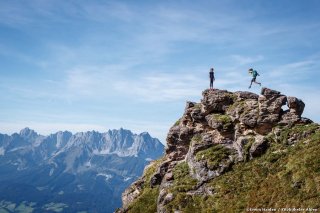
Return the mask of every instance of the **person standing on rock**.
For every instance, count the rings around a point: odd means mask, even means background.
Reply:
[[[214,68],[211,68],[209,73],[210,83],[210,89],[213,89],[213,82],[215,81],[214,72]]]
[[[252,69],[251,67],[248,71],[250,75],[251,74],[253,78],[252,79],[250,84],[249,89],[251,88],[253,82],[260,85],[261,87],[261,83],[260,83],[256,81],[256,77],[259,76],[258,72],[257,71]]]

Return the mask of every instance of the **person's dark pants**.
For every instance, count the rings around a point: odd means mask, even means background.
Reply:
[[[210,79],[210,89],[214,88],[213,87],[213,79]]]
[[[249,88],[251,88],[253,82],[260,85],[261,87],[261,83],[260,83],[256,81],[256,77],[253,77],[250,84]]]

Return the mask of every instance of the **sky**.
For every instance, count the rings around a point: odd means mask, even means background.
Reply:
[[[23,127],[29,127],[41,134],[46,135],[62,130],[68,130],[73,132],[97,130],[104,133],[109,129],[127,128],[136,133],[149,132],[151,136],[159,138],[164,145],[168,130],[183,114],[186,101],[200,102],[202,91],[209,87],[208,74],[210,67],[214,67],[216,79],[213,87],[233,91],[249,91],[248,87],[251,79],[247,71],[251,67],[257,70],[260,75],[257,80],[261,82],[263,86],[280,91],[285,95],[298,97],[306,103],[303,116],[320,123],[319,79],[320,75],[320,0],[244,0],[172,1],[168,0],[156,1],[50,0],[33,0],[23,1],[1,0],[0,7],[0,132],[9,134],[20,131]],[[260,87],[255,84],[250,91],[260,94]]]

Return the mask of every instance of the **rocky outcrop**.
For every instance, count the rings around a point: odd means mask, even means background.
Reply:
[[[207,183],[231,169],[233,165],[251,160],[264,154],[273,141],[270,138],[270,134],[274,134],[280,141],[281,128],[290,127],[296,124],[305,124],[312,123],[310,119],[301,118],[305,105],[302,100],[294,97],[288,97],[277,91],[266,88],[262,88],[261,95],[241,91],[233,93],[225,90],[206,90],[202,93],[203,97],[200,103],[187,102],[184,114],[175,125],[171,127],[167,136],[167,145],[166,152],[164,157],[150,177],[144,176],[133,186],[134,190],[126,191],[123,195],[124,208],[120,211],[130,211],[129,203],[132,201],[132,197],[137,197],[140,191],[138,187],[134,187],[140,181],[150,179],[149,186],[155,188],[159,191],[157,198],[157,212],[168,212],[168,206],[178,193],[173,193],[179,190],[188,195],[201,194],[211,195],[213,192]],[[177,186],[176,178],[181,182],[185,182],[186,189],[182,189]],[[288,136],[287,141],[295,142],[298,136]],[[185,180],[181,173],[185,174],[192,179]],[[282,108],[286,104],[289,109],[284,111]],[[180,168],[179,165],[185,166]]]

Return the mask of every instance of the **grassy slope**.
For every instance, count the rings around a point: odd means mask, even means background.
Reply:
[[[278,141],[272,134],[269,138],[270,142],[270,146],[268,150],[263,156],[254,159],[248,162],[239,163],[233,166],[232,170],[213,180],[206,185],[213,189],[213,195],[188,195],[187,191],[191,189],[197,183],[188,175],[189,171],[185,163],[180,164],[175,168],[174,175],[174,187],[169,190],[175,195],[175,199],[170,202],[167,206],[169,213],[179,208],[183,212],[243,212],[248,208],[283,208],[287,207],[294,208],[315,208],[320,209],[320,133],[316,124],[311,125],[297,126],[291,129],[283,129]],[[139,205],[146,212],[155,212],[155,203],[157,195],[157,189],[148,189],[147,194],[140,196],[133,206]],[[302,135],[299,141],[293,146],[287,144],[287,138],[291,135]],[[143,197],[148,197],[148,202],[144,201]],[[307,137],[305,132],[313,133]],[[145,210],[151,205],[153,209]]]
[[[156,161],[149,167],[148,167],[144,174],[144,177],[145,181],[142,186],[142,191],[139,197],[130,205],[128,209],[128,213],[148,212],[152,213],[157,212],[157,200],[159,193],[159,186],[152,188],[150,186],[150,181],[152,176],[156,171],[157,167],[158,167],[162,160],[163,159],[160,159]]]

